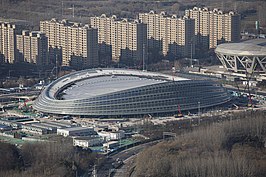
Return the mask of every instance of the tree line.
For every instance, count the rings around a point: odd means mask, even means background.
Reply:
[[[172,141],[165,141],[146,150],[137,156],[135,170],[132,176],[141,177],[147,176],[158,177],[166,177],[187,176],[191,177],[204,176],[236,176],[247,177],[252,176],[263,177],[266,173],[266,159],[264,158],[266,154],[265,144],[266,138],[266,125],[265,112],[252,111],[233,115],[231,121],[216,123],[197,128],[190,132],[186,132],[178,136]]]
[[[33,143],[28,143],[24,144],[20,147],[2,142],[0,142],[0,151],[1,155],[0,162],[0,176],[11,177],[45,177],[49,176],[60,177],[71,177],[76,175],[74,174],[82,175],[90,168],[95,164],[96,154],[88,150],[84,150],[79,148],[73,147],[72,141],[64,138],[62,140],[61,138],[56,141]]]

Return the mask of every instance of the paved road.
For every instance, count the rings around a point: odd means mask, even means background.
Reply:
[[[97,171],[97,176],[100,177],[108,177],[110,174],[113,169],[114,171],[114,167],[112,165],[118,158],[121,160],[126,164],[128,164],[129,160],[133,158],[133,157],[144,149],[151,146],[156,144],[163,140],[159,140],[155,141],[139,145],[122,151],[117,153],[118,154],[111,155],[106,159],[102,166],[101,165]],[[123,165],[122,167],[118,169],[116,173],[112,174],[112,176],[119,177],[123,177],[127,171],[126,165]]]

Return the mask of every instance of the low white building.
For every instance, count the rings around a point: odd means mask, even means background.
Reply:
[[[243,81],[243,85],[246,86],[247,85],[251,86],[256,87],[258,82],[256,81]]]
[[[118,130],[120,131],[113,132],[109,132],[101,131],[103,132],[98,132],[99,137],[100,136],[106,141],[118,140],[124,138],[125,136],[125,132],[122,130]]]
[[[65,137],[70,136],[86,136],[95,135],[97,134],[94,130],[93,128],[85,127],[69,127],[71,128],[67,128],[57,129],[57,135],[61,135]]]
[[[21,127],[23,132],[27,132],[40,135],[48,134],[48,129],[42,127],[38,127],[28,124],[30,125],[22,125]]]
[[[97,136],[88,136],[84,137],[75,137],[73,140],[73,146],[77,146],[81,147],[86,148],[102,144],[103,143],[103,139],[101,137]]]
[[[120,143],[117,141],[111,141],[103,144],[103,148],[106,150],[111,149],[115,149],[113,148],[119,147]]]

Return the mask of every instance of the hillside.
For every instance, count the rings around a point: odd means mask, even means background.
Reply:
[[[243,19],[242,26],[242,30],[247,30],[252,31],[255,27],[254,20],[260,20],[262,26],[266,26],[266,1],[262,0],[189,0],[191,1],[183,0],[167,0],[163,1],[141,0],[136,0],[132,1],[128,0],[64,0],[57,1],[51,0],[42,1],[44,0],[2,0],[0,6],[0,17],[7,19],[14,19],[27,20],[33,23],[35,29],[38,29],[39,21],[45,19],[50,19],[54,17],[59,18],[65,18],[86,23],[89,21],[87,17],[91,16],[100,15],[104,13],[108,15],[116,15],[120,17],[128,17],[135,18],[139,12],[147,12],[151,10],[164,11],[176,14],[183,15],[185,9],[191,8],[195,6],[206,6],[212,8],[219,8],[226,11],[235,10],[242,14]],[[74,14],[73,11],[73,6],[74,8]]]
[[[171,141],[165,141],[146,150],[137,156],[135,170],[132,176],[139,177],[149,176],[156,177],[163,177],[186,176],[194,177],[195,176],[236,176],[247,177],[251,176],[262,177],[266,174],[266,150],[265,146],[266,134],[266,125],[265,112],[247,112],[243,114],[233,115],[235,116],[239,116],[240,119],[219,123],[198,128],[191,132],[178,135],[176,139]]]

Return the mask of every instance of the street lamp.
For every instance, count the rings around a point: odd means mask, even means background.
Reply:
[[[201,114],[200,109],[200,100],[198,103],[198,125],[200,125],[200,118]]]
[[[198,102],[198,115],[200,115],[201,114],[200,109],[200,102]]]
[[[143,58],[143,71],[145,71],[145,44],[143,44],[143,49],[142,54],[143,52],[142,60]]]
[[[191,56],[190,63],[190,67],[192,67],[192,63],[193,55],[193,39],[192,37],[190,44],[191,42]]]
[[[195,35],[193,36],[192,37],[190,41],[190,46],[191,44],[190,49],[191,49],[190,54],[190,67],[192,67],[192,66],[193,62],[192,64],[193,58],[193,53],[194,49],[193,51],[194,47],[193,49],[194,42],[197,42],[195,41],[196,35]]]

